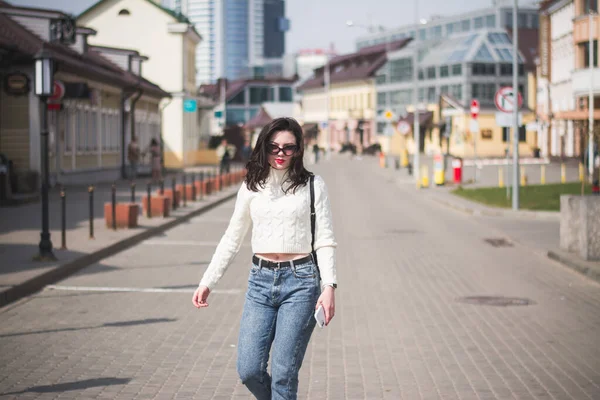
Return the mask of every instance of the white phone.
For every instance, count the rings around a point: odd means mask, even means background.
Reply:
[[[318,309],[315,312],[314,317],[319,327],[322,328],[325,326],[325,316],[324,309],[322,305],[320,305]]]

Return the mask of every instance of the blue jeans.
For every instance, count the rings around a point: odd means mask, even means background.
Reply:
[[[258,400],[293,400],[297,399],[298,375],[309,340],[316,323],[314,317],[315,306],[320,294],[318,271],[313,261],[293,267],[283,263],[281,268],[274,270],[253,265],[249,277],[245,303],[241,322],[238,346],[237,370],[242,382]],[[272,350],[271,376],[267,371],[270,350]]]

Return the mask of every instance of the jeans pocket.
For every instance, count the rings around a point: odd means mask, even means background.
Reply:
[[[251,268],[250,273],[251,275],[255,275],[259,273],[261,269],[259,266],[253,264]]]
[[[316,274],[316,269],[313,263],[306,263],[308,264],[304,264],[296,266],[293,269],[294,276],[297,278],[306,279],[310,279],[315,278]]]

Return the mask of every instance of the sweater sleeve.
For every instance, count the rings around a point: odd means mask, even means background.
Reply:
[[[224,273],[239,251],[243,241],[251,224],[251,220],[249,208],[250,197],[250,193],[244,182],[238,192],[234,211],[225,233],[221,239],[214,253],[210,263],[199,284],[205,286],[212,290]]]
[[[333,231],[331,208],[326,185],[323,179],[319,176],[315,176],[315,210],[316,214],[315,235],[315,243],[314,247],[316,252],[321,276],[322,284],[337,284],[335,249],[337,246]]]

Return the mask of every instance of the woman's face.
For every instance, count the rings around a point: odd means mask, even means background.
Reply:
[[[273,135],[267,143],[268,162],[272,168],[279,170],[284,170],[290,167],[291,161],[298,151],[299,150],[296,141],[296,139],[293,133],[289,131],[279,131]]]

